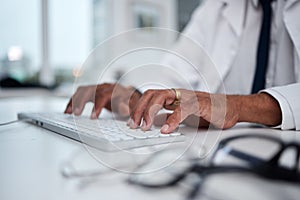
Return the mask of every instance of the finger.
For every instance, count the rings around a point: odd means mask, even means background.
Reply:
[[[129,105],[122,101],[121,101],[118,107],[118,111],[120,115],[120,116],[124,117],[128,117],[130,113],[129,109]]]
[[[95,86],[83,86],[79,87],[70,100],[67,106],[66,111],[66,112],[70,114],[73,113],[76,115],[80,115],[82,112],[86,103],[90,101],[91,101],[91,99]]]
[[[91,116],[92,119],[94,119],[98,118],[102,110],[105,106],[105,105],[109,103],[111,99],[111,97],[109,93],[103,93],[101,94],[97,94],[94,102],[94,106]]]
[[[129,95],[130,96],[128,101],[130,102],[128,102],[129,106],[129,113],[131,113],[135,108],[137,104],[137,103],[142,96],[142,92],[141,94],[138,90],[133,90],[135,91],[131,91]]]
[[[151,99],[153,95],[154,91],[152,90],[147,90],[140,99],[137,104],[134,110],[131,114],[131,121],[130,119],[129,124],[130,128],[137,128],[141,123],[142,117],[144,113],[144,111],[147,105]]]
[[[90,101],[90,96],[89,92],[87,92],[82,94],[80,93],[76,93],[72,99],[72,112],[76,115],[81,115],[82,112],[84,108],[86,103]]]
[[[105,107],[111,111],[115,113],[117,113],[121,116],[126,117],[124,116],[129,116],[130,112],[129,111],[128,99],[127,101],[123,98],[125,97],[118,96],[116,97],[111,97],[111,102],[108,102],[106,106]]]
[[[125,90],[123,87],[123,91],[120,91],[116,92],[106,91],[110,93],[111,93],[111,98],[110,99],[104,107],[112,112],[117,113],[122,117],[128,117],[130,113],[129,108],[129,102],[128,98],[129,98],[126,93],[128,91],[124,91]]]
[[[182,120],[181,119],[181,113],[180,109],[175,109],[173,113],[167,118],[166,123],[162,126],[161,131],[161,133],[167,134],[172,132],[173,131],[177,128]]]
[[[120,85],[115,86],[114,84],[112,88],[111,86],[108,90],[105,90],[105,92],[110,93],[111,97],[111,101],[108,102],[105,106],[105,108],[115,113],[117,113],[121,115],[123,117],[128,117],[130,112],[128,106],[129,108],[129,99],[131,91],[128,89]]]
[[[78,94],[81,94],[82,92],[82,87],[79,87],[70,99],[65,110],[65,113],[70,114],[72,114],[73,113],[75,108],[74,108],[75,106],[73,105],[77,105],[73,102],[75,101],[73,100],[78,98]]]
[[[111,111],[111,103],[112,89],[114,86],[114,85],[106,83],[102,84],[97,86],[94,93],[94,97],[92,101],[93,103],[94,101],[94,106],[91,115],[91,119],[97,119],[101,113],[101,112],[104,107]]]
[[[178,106],[174,111],[167,119],[165,125],[161,128],[161,132],[164,133],[170,133],[174,131],[179,125],[182,122],[190,115],[190,113],[186,111],[182,110],[180,106]]]
[[[97,98],[101,98],[101,95],[107,96],[109,97],[109,101],[107,101],[106,105],[104,107],[108,110],[112,112],[118,113],[117,112],[117,107],[119,102],[119,98],[121,97],[118,97],[117,92],[114,92],[118,89],[114,88],[118,86],[112,85],[109,86],[107,86],[100,88],[98,88],[97,93],[99,97]]]
[[[164,94],[157,94],[159,95],[154,95],[151,100],[148,104],[144,111],[143,117],[142,130],[144,130],[145,131],[150,129],[153,123],[154,119],[154,118],[157,114],[162,108],[165,102],[165,98]]]
[[[72,99],[71,97],[68,103],[64,112],[66,114],[72,114]]]

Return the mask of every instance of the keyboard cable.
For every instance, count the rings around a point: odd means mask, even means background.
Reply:
[[[0,123],[0,126],[4,126],[16,123],[24,121],[28,121],[28,119],[16,119],[18,120],[14,120],[6,122]]]

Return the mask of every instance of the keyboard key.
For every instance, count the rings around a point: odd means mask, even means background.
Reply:
[[[140,128],[136,129],[130,129],[125,122],[112,119],[100,119],[92,120],[88,117],[68,115],[60,113],[18,113],[18,119],[31,119],[34,124],[38,121],[37,125],[41,125],[43,122],[43,128],[46,128],[58,133],[74,139],[105,151],[115,151],[117,146],[118,150],[127,149],[152,145],[183,141],[185,138],[181,133],[177,132],[169,134],[161,134],[159,129],[154,127],[147,131],[142,131]]]

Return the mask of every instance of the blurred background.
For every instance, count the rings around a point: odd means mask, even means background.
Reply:
[[[61,95],[70,95],[68,92],[75,78],[79,75],[80,67],[93,49],[99,44],[108,38],[121,32],[135,28],[154,27],[160,27],[167,28],[179,31],[183,30],[190,18],[193,11],[202,1],[196,0],[96,0],[0,0],[0,77],[0,97],[4,97],[14,95],[21,95],[20,90],[14,89],[36,88],[53,91],[60,91]],[[116,79],[120,76],[119,72],[115,72]]]

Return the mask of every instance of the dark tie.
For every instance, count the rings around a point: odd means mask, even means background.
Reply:
[[[270,39],[271,19],[272,11],[271,4],[272,0],[260,0],[260,3],[262,7],[263,13],[263,19],[260,33],[258,46],[257,50],[256,61],[256,68],[255,75],[252,88],[252,93],[256,93],[260,90],[264,89],[265,87],[265,83],[266,73],[268,64],[269,52]]]

